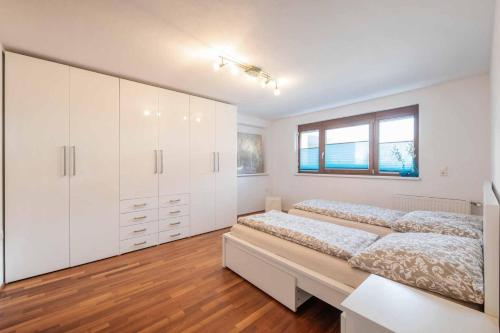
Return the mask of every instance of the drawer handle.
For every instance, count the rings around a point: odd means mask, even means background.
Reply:
[[[177,214],[181,212],[180,210],[174,210],[176,211],[171,211],[168,213],[173,214]]]
[[[170,223],[170,225],[173,225],[171,226],[176,225],[177,225],[181,224],[180,220],[179,222]]]
[[[170,235],[170,237],[176,237],[181,235],[181,233],[177,233],[177,234]]]
[[[146,216],[140,216],[138,217],[134,217],[133,220],[140,220],[145,219],[148,217]]]
[[[147,243],[148,242],[144,241],[139,243],[134,243],[134,247],[135,246],[143,245]]]
[[[134,204],[133,207],[135,208],[139,208],[144,207],[148,204],[146,203],[143,203],[139,204]]]
[[[181,199],[174,199],[176,200],[172,199],[174,200],[169,200],[170,203],[176,203],[181,201]]]
[[[134,230],[133,233],[138,233],[143,232],[147,230],[148,229],[144,228],[139,230]]]

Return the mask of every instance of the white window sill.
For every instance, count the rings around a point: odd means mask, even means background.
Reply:
[[[295,176],[316,177],[324,177],[347,178],[352,178],[375,179],[392,180],[409,181],[420,181],[422,177],[412,177],[390,176],[380,176],[364,175],[360,175],[338,174],[324,174],[304,173],[295,173]]]
[[[238,174],[237,177],[253,177],[268,176],[268,173],[258,173],[254,174]]]

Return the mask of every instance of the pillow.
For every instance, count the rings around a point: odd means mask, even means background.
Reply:
[[[442,212],[420,211],[413,211],[398,219],[391,227],[394,231],[403,232],[412,232],[435,233],[481,239],[482,237],[482,217],[470,215]]]
[[[483,271],[483,257],[481,241],[477,239],[428,233],[395,233],[384,237],[358,253],[348,261],[352,266],[405,284],[441,294],[448,297],[474,303],[483,304],[484,300]]]

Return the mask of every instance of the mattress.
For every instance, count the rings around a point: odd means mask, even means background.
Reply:
[[[328,222],[343,226],[349,227],[373,233],[380,236],[384,236],[393,232],[390,228],[374,225],[347,220],[316,213],[306,211],[297,209],[294,208],[288,211],[289,214]]]
[[[352,221],[362,223],[390,228],[393,223],[403,216],[405,212],[373,206],[336,201],[317,199],[313,199],[300,202],[294,205],[294,208],[297,209]]]
[[[234,236],[251,244],[298,264],[353,288],[358,286],[371,274],[351,267],[346,260],[326,254],[317,251],[291,242],[265,233],[240,224],[235,224],[229,232]]]

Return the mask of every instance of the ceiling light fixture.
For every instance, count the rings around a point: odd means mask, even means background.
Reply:
[[[220,69],[220,68],[224,67],[227,63],[224,62],[224,58],[222,57],[220,57],[219,61],[214,62],[212,67],[213,67],[214,72],[215,71],[219,71]]]
[[[249,81],[259,81],[262,88],[264,88],[272,82],[274,82],[275,87],[274,91],[274,95],[276,96],[280,95],[280,91],[278,88],[278,80],[272,77],[271,74],[265,71],[261,68],[257,66],[252,65],[239,62],[233,59],[223,56],[218,56],[217,61],[213,65],[214,71],[218,71],[224,66],[228,65],[231,74],[235,75],[239,74],[240,70],[246,74],[246,76]]]
[[[277,81],[275,81],[275,85],[274,94],[275,96],[279,96],[280,94],[280,90],[279,90]]]

